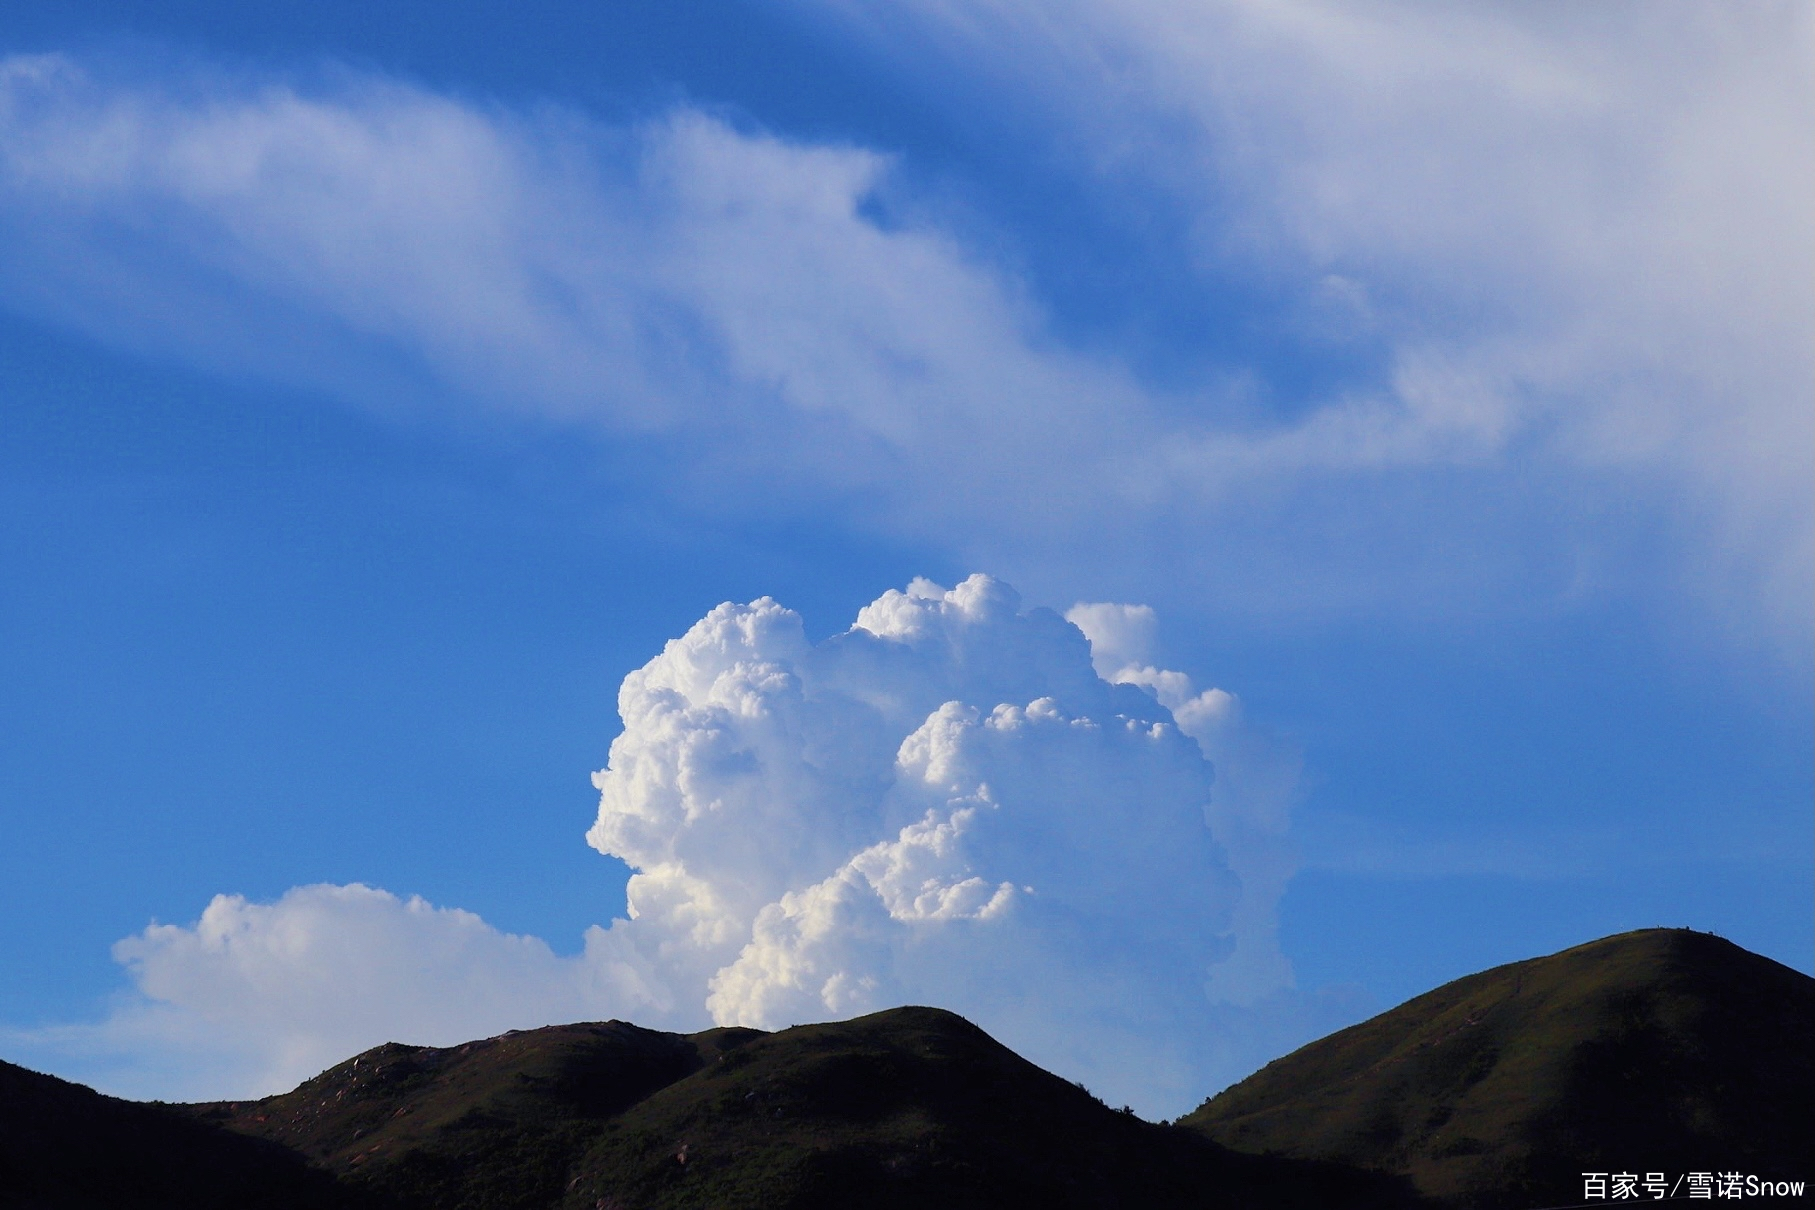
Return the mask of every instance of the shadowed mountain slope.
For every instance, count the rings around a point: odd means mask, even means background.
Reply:
[[[907,1007],[840,1023],[799,1027],[749,1040],[689,1077],[655,1094],[618,1120],[576,1166],[566,1207],[943,1207],[1318,1207],[1410,1205],[1415,1201],[1400,1181],[1378,1181],[1346,1168],[1236,1155],[1179,1128],[1155,1125],[1106,1107],[1084,1090],[1030,1064],[962,1018],[937,1009]]]
[[[1208,1137],[1242,1151],[1339,1161],[1409,1176],[1424,1193],[1472,1207],[1546,1206],[1580,1201],[1584,1171],[1685,1173],[1735,1171],[1776,1179],[1815,1178],[1815,980],[1712,935],[1659,929],[1624,934],[1459,979],[1379,1016],[1304,1047],[1216,1096],[1182,1121]]]
[[[350,1210],[368,1203],[285,1148],[208,1125],[176,1107],[130,1102],[108,1097],[84,1087],[0,1061],[0,1210],[67,1210],[94,1207],[130,1207],[157,1210],[239,1210],[250,1206],[278,1210]]]
[[[1024,1061],[967,1021],[943,1010],[905,1007],[842,1023],[804,1026],[773,1034],[736,1028],[673,1036],[615,1022],[526,1031],[446,1049],[386,1045],[333,1068],[287,1094],[261,1100],[193,1107],[204,1118],[293,1147],[348,1183],[410,1210],[701,1207],[782,1209],[818,1207],[1387,1207],[1413,1204],[1406,1183],[1333,1165],[1234,1154],[1184,1129],[1155,1125],[1109,1109],[1085,1091]]]
[[[775,1032],[725,1028],[679,1036],[612,1021],[524,1031],[444,1049],[387,1044],[330,1069],[288,1093],[255,1101],[175,1106],[122,1102],[54,1078],[0,1063],[0,1210],[114,1206],[336,1210],[813,1210],[820,1207],[1280,1208],[1418,1207],[1427,1195],[1483,1210],[1577,1203],[1582,1171],[1729,1172],[1808,1181],[1815,1114],[1815,980],[1708,935],[1654,929],[1469,976],[1275,1062],[1172,1127],[1143,1122],[1022,1059],[957,1015],[924,1007]]]
[[[569,1183],[569,1170],[610,1121],[657,1091],[696,1072],[728,1048],[762,1035],[753,1030],[719,1029],[681,1036],[614,1021],[519,1031],[446,1049],[387,1043],[328,1070],[287,1093],[256,1101],[197,1105],[191,1111],[210,1121],[290,1147],[347,1182],[413,1207],[548,1207],[560,1203]]]

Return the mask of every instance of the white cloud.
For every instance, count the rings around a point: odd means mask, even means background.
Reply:
[[[1245,719],[1238,697],[1216,687],[1198,692],[1187,673],[1157,668],[1151,663],[1157,640],[1157,615],[1150,606],[1110,603],[1078,603],[1065,616],[1090,639],[1095,670],[1107,682],[1142,686],[1170,711],[1182,733],[1193,738],[1217,770],[1208,817],[1242,890],[1231,919],[1232,950],[1212,973],[1208,991],[1213,1000],[1249,1008],[1294,989],[1292,966],[1278,945],[1278,905],[1299,862],[1290,834],[1292,811],[1301,795],[1302,760],[1296,748]]]
[[[1396,468],[1451,465],[1493,468],[1522,495],[1537,488],[1535,469],[1570,475],[1569,495],[1603,490],[1645,498],[1699,541],[1677,573],[1729,618],[1767,613],[1804,656],[1815,547],[1815,508],[1805,454],[1814,439],[1815,228],[1805,199],[1815,194],[1815,15],[1802,3],[1413,6],[1312,0],[1230,0],[1185,6],[1160,0],[1070,0],[1036,9],[988,0],[860,5],[823,0],[810,5],[868,36],[879,55],[907,58],[973,114],[1005,109],[1043,125],[1054,149],[1122,206],[1163,193],[1188,216],[1207,282],[1257,273],[1301,300],[1312,327],[1372,336],[1394,366],[1383,388],[1342,389],[1298,423],[1259,433],[1181,432],[1169,475],[1208,483],[1348,466],[1379,482]]]
[[[933,524],[966,513],[995,474],[1026,483],[1036,466],[1073,463],[1081,436],[1126,445],[1099,424],[1111,408],[1138,413],[1142,399],[1117,368],[1033,344],[1037,318],[1006,281],[928,226],[882,227],[861,211],[890,170],[890,159],[859,147],[790,144],[685,108],[634,127],[606,127],[569,112],[516,113],[474,106],[380,78],[345,74],[315,89],[217,78],[137,85],[96,77],[68,58],[38,55],[0,64],[0,227],[16,250],[0,270],[0,298],[110,342],[391,406],[399,394],[530,413],[616,435],[658,433],[678,443],[675,476],[686,495],[726,481],[743,509],[750,482],[814,493],[870,486],[882,464],[943,478],[940,493],[889,493],[889,507]],[[989,492],[991,506],[1014,524],[1014,493]]]
[[[1389,370],[1360,372],[1270,415],[1239,389],[1157,390],[1115,357],[1060,341],[1023,282],[926,217],[877,220],[870,204],[902,188],[891,158],[861,147],[798,143],[684,108],[636,126],[607,126],[570,111],[485,105],[350,71],[304,84],[206,73],[150,80],[57,57],[12,57],[0,71],[0,301],[117,345],[337,393],[376,406],[479,406],[652,441],[671,502],[738,513],[840,499],[853,522],[938,542],[1052,592],[1169,590],[1213,609],[1319,612],[1385,607],[1443,612],[1459,597],[1518,609],[1572,594],[1633,511],[1701,535],[1676,568],[1745,631],[1770,614],[1802,652],[1811,578],[1810,392],[1815,234],[1801,204],[1814,177],[1804,8],[1659,10],[1387,9],[1362,6],[1072,3],[1046,14],[987,4],[866,8],[899,46],[935,44],[961,70],[1030,105],[1138,210],[1182,206],[1197,227],[1202,290],[1302,293],[1307,325],[1384,354]],[[1264,363],[1217,367],[1273,399]]]
[[[1808,8],[1434,7],[1068,2],[1039,11],[987,3],[865,7],[900,47],[936,48],[962,71],[1040,109],[1055,138],[1149,209],[1169,199],[1192,218],[1204,290],[1254,278],[1304,292],[1307,322],[1334,341],[1379,342],[1391,369],[1258,417],[1240,398],[1158,391],[1110,355],[1066,346],[1016,277],[927,220],[879,222],[867,206],[896,184],[889,156],[760,133],[687,108],[633,127],[473,102],[351,71],[310,84],[206,73],[152,80],[49,55],[0,63],[0,301],[112,344],[369,403],[476,406],[657,441],[665,490],[740,514],[838,496],[856,518],[1031,574],[1042,590],[1131,585],[1167,607],[1353,610],[1357,599],[1437,612],[1456,581],[1502,576],[1493,608],[1546,582],[1524,542],[1586,496],[1699,535],[1679,567],[1743,630],[1770,614],[1806,656],[1811,566],[1811,327],[1815,320]],[[268,1087],[335,1051],[394,1034],[434,1041],[562,1015],[628,1015],[651,1024],[703,1024],[711,1012],[764,1021],[936,992],[1047,1061],[1110,1092],[1139,1070],[1155,1105],[1232,1061],[1211,1034],[1286,1003],[1291,975],[1271,930],[1290,871],[1296,756],[1244,720],[1236,698],[1157,665],[1151,609],[1081,604],[1069,625],[976,578],[949,592],[921,582],[866,607],[853,630],[816,647],[773,601],[719,609],[627,681],[593,844],[631,863],[633,914],[568,960],[470,917],[360,888],[301,888],[271,906],[219,899],[195,928],[155,927],[123,949],[149,998],[67,1045],[134,1037],[236,1056],[220,1076]],[[1132,802],[1151,812],[1152,834],[1104,816]],[[328,969],[367,1001],[337,1000],[318,981]]]
[[[105,1086],[142,1095],[243,1096],[283,1088],[360,1049],[388,1040],[438,1044],[563,1020],[616,1017],[679,1030],[730,1022],[773,1028],[905,1003],[934,1003],[965,1014],[1032,1059],[1150,1113],[1174,1114],[1267,1057],[1230,1040],[1267,1031],[1241,1014],[1302,1015],[1272,933],[1288,796],[1256,779],[1232,697],[1214,689],[1179,701],[1192,735],[1146,689],[1098,677],[1086,635],[1051,610],[1022,611],[1013,589],[980,575],[949,591],[922,579],[863,608],[855,626],[814,646],[796,615],[770,600],[718,607],[622,683],[623,730],[595,781],[602,797],[590,844],[631,864],[627,918],[587,932],[582,954],[560,957],[539,939],[501,934],[474,915],[356,885],[298,887],[270,905],[219,895],[193,926],[155,925],[116,947],[138,990],[101,1026],[67,1026],[12,1040],[28,1051],[87,1056],[85,1071]],[[1083,606],[1099,636],[1108,617],[1151,622],[1151,610]],[[1213,770],[1204,749],[1231,754],[1227,770]],[[1184,681],[1165,672],[1163,695]]]
[[[931,1001],[967,1014],[1031,1056],[1143,1105],[1183,1103],[1214,1077],[1203,1051],[1181,1043],[1211,1007],[1204,982],[1229,949],[1227,932],[1238,895],[1207,818],[1213,770],[1154,698],[1100,680],[1084,636],[1051,611],[1021,612],[1016,593],[978,575],[949,591],[923,580],[865,606],[852,629],[816,646],[806,643],[799,618],[771,601],[721,606],[624,683],[619,706],[626,728],[598,776],[602,807],[589,841],[635,868],[628,889],[638,943],[658,949],[678,1002],[704,1004],[716,1021],[774,1027],[902,1002]],[[1075,1040],[1111,1037],[1124,1065],[1107,1068]]]
[[[502,934],[471,913],[356,884],[299,886],[269,905],[217,894],[193,926],[155,924],[115,945],[115,957],[131,971],[138,993],[98,1026],[65,1026],[13,1034],[9,1040],[28,1061],[35,1054],[81,1063],[85,1077],[118,1094],[172,1099],[259,1095],[285,1089],[356,1052],[390,1039],[441,1046],[521,1028],[606,1015],[660,1015],[662,991],[645,965],[615,936],[623,927],[589,929],[582,956],[563,959],[537,938]]]

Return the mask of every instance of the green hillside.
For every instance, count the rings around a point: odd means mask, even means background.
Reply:
[[[915,1007],[773,1033],[728,1028],[681,1036],[614,1022],[547,1027],[441,1049],[387,1044],[332,1068],[288,1093],[255,1101],[179,1106],[123,1102],[57,1079],[0,1063],[0,1210],[124,1207],[195,1210],[735,1210],[1067,1208],[1316,1210],[1451,1206],[1522,1210],[1580,1202],[1582,1171],[1731,1172],[1808,1181],[1815,1114],[1815,980],[1706,934],[1659,930],[1627,934],[1461,979],[1274,1062],[1171,1127],[1141,1121],[1019,1057],[958,1015]]]
[[[1108,1108],[1085,1091],[1030,1064],[960,1017],[935,1009],[909,1007],[836,1024],[805,1026],[751,1040],[698,1073],[657,1093],[621,1119],[579,1163],[565,1206],[729,1207],[1321,1207],[1409,1205],[1405,1187],[1340,1168],[1233,1155],[1179,1128],[1159,1126]]]
[[[694,1035],[661,1034],[616,1022],[528,1031],[446,1050],[386,1045],[330,1070],[290,1093],[256,1102],[196,1107],[208,1119],[294,1147],[350,1183],[414,1210],[499,1210],[536,1207],[713,1208],[904,1207],[1385,1207],[1411,1204],[1405,1185],[1336,1166],[1232,1154],[1187,1130],[1148,1123],[1106,1107],[1083,1090],[1024,1061],[959,1016],[933,1008],[901,1008],[843,1023],[803,1026],[773,1034],[723,1028]]]
[[[205,1119],[294,1149],[348,1183],[415,1207],[551,1207],[565,1195],[571,1166],[595,1142],[604,1125],[654,1092],[714,1061],[722,1049],[758,1035],[752,1030],[719,1029],[689,1036],[653,1031],[614,1021],[515,1032],[446,1049],[386,1044],[330,1069],[288,1093],[261,1100],[193,1106]]]
[[[1581,1201],[1583,1171],[1739,1172],[1804,1180],[1815,1177],[1815,1062],[1815,980],[1709,934],[1661,929],[1624,934],[1466,977],[1284,1057],[1210,1100],[1183,1121],[1207,1137],[1244,1151],[1334,1160],[1406,1175],[1429,1195],[1479,1207],[1545,1206]]]

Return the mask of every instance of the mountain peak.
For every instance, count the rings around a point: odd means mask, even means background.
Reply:
[[[773,1032],[731,1027],[678,1035],[611,1020],[524,1030],[444,1048],[389,1043],[363,1052],[277,1097],[189,1106],[134,1104],[0,1063],[0,1205],[30,1208],[121,1204],[203,1210],[253,1205],[300,1210],[738,1210],[1005,1206],[1359,1210],[1449,1205],[1506,1209],[1577,1202],[1583,1172],[1747,1172],[1765,1179],[1808,1180],[1815,980],[1707,934],[1662,929],[1628,933],[1462,978],[1276,1061],[1172,1126],[1151,1124],[1026,1061],[958,1014],[919,1005]]]
[[[1182,1122],[1213,1139],[1241,1150],[1337,1161],[1407,1175],[1427,1194],[1478,1206],[1556,1202],[1585,1171],[1747,1171],[1783,1177],[1806,1177],[1810,1146],[1797,1122],[1815,1120],[1815,1077],[1808,1040],[1815,1017],[1815,980],[1713,935],[1681,929],[1649,929],[1610,936],[1554,954],[1469,975],[1284,1057],[1211,1099]]]

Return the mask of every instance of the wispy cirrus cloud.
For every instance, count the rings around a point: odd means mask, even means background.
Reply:
[[[0,228],[16,251],[0,274],[4,303],[112,343],[366,402],[520,415],[657,450],[651,483],[676,506],[776,512],[835,502],[850,523],[944,544],[1054,595],[1081,587],[1151,597],[1150,584],[1239,611],[1445,610],[1452,599],[1526,609],[1619,585],[1626,529],[1672,528],[1686,550],[1669,586],[1695,582],[1721,614],[1800,648],[1810,579],[1811,488],[1795,451],[1807,446],[1811,235],[1794,202],[1811,170],[1793,10],[1668,32],[1643,17],[1547,24],[1496,9],[1453,15],[1300,7],[1078,5],[1051,23],[985,5],[876,10],[863,20],[916,30],[983,90],[1023,92],[1131,206],[1186,209],[1203,291],[1284,286],[1321,339],[1376,349],[1380,366],[1290,399],[1268,385],[1269,366],[1237,360],[1201,390],[1157,386],[1110,350],[1060,340],[1026,279],[910,204],[895,158],[865,147],[797,141],[687,107],[625,126],[559,108],[487,104],[356,71],[325,71],[309,82],[187,68],[151,76],[55,56],[8,59],[0,86]]]
[[[1319,467],[1384,472],[1409,465],[1492,466],[1501,484],[1536,495],[1549,472],[1573,478],[1569,492],[1617,490],[1664,515],[1692,552],[1680,578],[1728,617],[1765,610],[1780,636],[1805,653],[1815,514],[1805,453],[1814,437],[1815,230],[1805,200],[1815,189],[1815,25],[1806,6],[1601,5],[1592,9],[1495,5],[1454,8],[1233,0],[1203,5],[1077,0],[1036,10],[988,1],[864,5],[825,0],[799,6],[861,36],[910,83],[933,61],[970,113],[1012,112],[1115,206],[1148,205],[1181,215],[1206,282],[1259,275],[1290,299],[1308,328],[1380,341],[1388,351],[1389,384],[1242,441],[1217,433],[1180,435],[1171,473],[1216,481],[1251,470],[1316,477]]]
[[[192,80],[131,85],[96,77],[72,60],[51,56],[8,61],[2,107],[5,221],[22,250],[4,281],[9,300],[110,341],[380,402],[400,384],[455,407],[477,404],[580,425],[608,436],[655,432],[675,440],[674,475],[698,483],[692,465],[737,463],[736,491],[758,476],[815,492],[880,487],[882,510],[946,513],[1009,497],[989,482],[1024,483],[1036,463],[1071,464],[1090,434],[1128,449],[1142,400],[1123,373],[1036,343],[1037,320],[1006,281],[935,229],[885,227],[863,211],[890,169],[888,158],[861,148],[795,144],[683,108],[635,127],[606,127],[571,112],[490,110],[375,77],[338,74],[313,92],[279,82]],[[908,493],[902,480],[938,467],[946,493]]]

